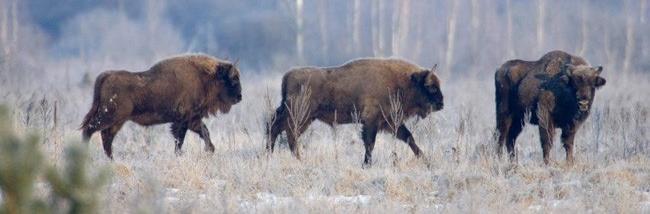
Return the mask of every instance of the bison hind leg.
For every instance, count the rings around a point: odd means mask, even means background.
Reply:
[[[171,132],[175,139],[175,151],[176,155],[181,155],[182,153],[182,146],[184,142],[184,138],[185,138],[188,127],[187,123],[173,123],[171,127]]]
[[[288,112],[286,112],[286,107],[283,105],[281,105],[277,108],[275,113],[269,122],[269,127],[267,127],[267,135],[268,139],[267,143],[266,148],[269,153],[272,153],[274,149],[276,140],[279,135],[286,129],[286,125],[288,117]]]
[[[287,130],[287,135],[289,147],[294,156],[299,160],[301,160],[299,139],[301,135],[309,126],[313,121],[313,119],[308,119],[299,127],[289,127]]]
[[[508,130],[507,133],[506,148],[511,162],[512,161],[516,161],[515,146],[516,140],[519,135],[523,129],[524,123],[523,118],[523,114],[519,115],[520,114],[515,114],[515,115],[512,119],[512,121]]]
[[[500,114],[502,113],[497,113],[497,133],[496,131],[495,136],[497,143],[497,154],[500,158],[502,155],[503,151],[506,140],[509,134],[509,131],[512,125],[513,120],[512,115],[506,113]]]
[[[89,127],[86,127],[82,128],[82,140],[84,143],[88,143],[89,142],[91,137],[97,130],[93,128]]]

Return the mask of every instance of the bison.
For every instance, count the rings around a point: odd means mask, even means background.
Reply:
[[[496,115],[498,135],[497,139],[498,145],[498,154],[501,155],[505,143],[511,161],[515,159],[514,147],[516,139],[522,130],[525,120],[529,118],[528,122],[538,126],[543,154],[544,163],[549,164],[549,153],[552,146],[556,127],[562,130],[561,138],[566,154],[567,163],[572,164],[574,160],[573,153],[574,138],[577,131],[588,116],[594,99],[595,91],[605,84],[606,80],[599,76],[602,71],[602,66],[592,67],[582,58],[560,51],[553,51],[546,54],[537,61],[510,60],[505,63],[495,72],[496,104]],[[530,118],[526,116],[529,112]]]
[[[159,62],[146,71],[140,72],[118,71],[107,71],[100,74],[95,81],[92,107],[83,120],[81,127],[84,142],[88,142],[93,133],[100,131],[104,150],[107,156],[112,159],[112,142],[115,135],[126,121],[131,121],[144,126],[166,123],[172,123],[171,131],[176,140],[175,147],[175,152],[180,155],[185,135],[188,129],[198,134],[205,142],[205,151],[214,152],[214,146],[211,142],[209,131],[201,119],[220,112],[227,113],[232,106],[242,100],[239,71],[233,63],[202,54],[196,54],[169,58]]]
[[[277,136],[283,131],[287,132],[289,148],[297,159],[301,159],[297,139],[314,120],[318,120],[330,125],[336,124],[357,123],[362,124],[362,138],[365,148],[364,168],[371,165],[376,134],[380,131],[392,130],[397,138],[406,143],[417,157],[421,157],[422,153],[408,128],[403,124],[403,120],[395,120],[390,112],[399,112],[404,119],[417,115],[424,119],[430,112],[441,110],[443,106],[443,98],[438,77],[434,74],[435,68],[429,70],[399,59],[358,59],[337,67],[309,67],[293,69],[284,75],[281,90],[282,100],[280,106],[276,110],[271,124],[267,132],[268,137],[267,150],[272,154]]]

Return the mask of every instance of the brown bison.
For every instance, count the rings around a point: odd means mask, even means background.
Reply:
[[[231,107],[242,99],[239,77],[239,70],[232,63],[204,55],[187,55],[162,60],[146,71],[140,72],[116,71],[106,71],[99,75],[95,81],[93,102],[90,110],[85,117],[81,126],[84,141],[87,142],[93,133],[101,131],[103,146],[106,155],[112,159],[112,140],[125,122],[129,120],[144,126],[166,123],[172,123],[171,131],[176,140],[175,153],[180,154],[185,135],[188,129],[198,134],[205,142],[205,151],[214,152],[214,146],[211,142],[209,132],[207,128],[201,119],[215,114],[219,111],[227,113]]]
[[[496,100],[496,107],[498,138],[498,154],[501,155],[504,143],[512,161],[515,157],[514,147],[516,139],[522,130],[526,114],[530,113],[529,123],[538,125],[543,153],[544,163],[549,164],[549,152],[552,146],[555,128],[561,128],[562,132],[561,137],[566,154],[566,159],[569,164],[573,164],[573,147],[575,134],[587,117],[594,99],[595,90],[604,85],[606,80],[599,76],[602,71],[602,66],[590,67],[584,59],[561,51],[552,51],[543,56],[539,61],[512,60],[503,64],[495,73]]]
[[[293,69],[284,75],[282,83],[282,100],[280,106],[276,109],[275,116],[268,132],[267,151],[272,152],[278,135],[283,131],[287,131],[289,147],[294,155],[300,160],[297,138],[316,119],[330,125],[350,123],[362,123],[362,138],[365,148],[364,166],[369,166],[377,132],[381,130],[391,130],[395,132],[397,138],[407,143],[417,157],[421,157],[422,153],[416,144],[410,132],[403,123],[403,120],[394,120],[395,112],[401,113],[404,119],[417,115],[424,118],[431,112],[441,110],[443,106],[443,96],[440,89],[440,81],[434,73],[435,67],[431,71],[405,61],[396,59],[359,59],[337,67],[318,68],[312,67]],[[399,105],[399,109],[394,108]]]

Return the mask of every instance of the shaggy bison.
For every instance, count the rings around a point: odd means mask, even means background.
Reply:
[[[103,146],[106,155],[112,159],[112,142],[115,135],[126,121],[130,120],[138,124],[145,126],[172,122],[171,131],[176,140],[175,153],[180,154],[185,135],[188,129],[198,134],[205,142],[205,151],[214,152],[214,146],[211,142],[209,132],[207,128],[201,119],[215,114],[219,111],[227,113],[231,107],[242,99],[239,77],[239,70],[232,63],[204,55],[188,55],[166,59],[156,64],[147,71],[139,72],[117,71],[106,71],[99,75],[95,82],[93,100],[91,108],[85,117],[81,126],[84,141],[87,142],[93,133],[101,131]]]
[[[595,90],[604,85],[606,80],[599,76],[602,71],[602,66],[590,67],[584,59],[561,51],[552,51],[543,56],[539,61],[512,60],[503,64],[495,73],[496,100],[496,107],[498,138],[498,154],[502,153],[504,143],[511,159],[515,158],[514,148],[516,139],[522,130],[526,114],[530,113],[529,123],[538,125],[543,153],[544,163],[549,164],[549,153],[552,146],[555,128],[561,128],[562,132],[561,137],[566,154],[566,160],[569,164],[573,164],[573,147],[575,134],[587,117],[594,99]]]
[[[416,115],[424,118],[431,112],[441,110],[443,106],[443,96],[440,89],[440,81],[434,73],[435,68],[428,70],[402,60],[394,59],[359,59],[337,67],[318,68],[312,67],[293,69],[284,75],[282,83],[282,100],[280,105],[276,110],[268,135],[267,150],[272,152],[278,135],[283,131],[287,131],[289,147],[294,155],[300,159],[297,140],[301,133],[316,119],[330,125],[350,123],[362,123],[362,138],[365,148],[364,166],[370,165],[376,135],[379,130],[393,130],[397,138],[407,143],[418,158],[423,154],[416,144],[410,132],[403,123],[403,119]]]

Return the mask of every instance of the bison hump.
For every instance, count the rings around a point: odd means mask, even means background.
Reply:
[[[198,71],[203,72],[209,75],[215,75],[217,66],[222,63],[228,63],[227,61],[219,59],[215,57],[203,54],[187,54],[169,58],[161,61],[155,64],[151,69],[153,71],[161,71],[166,70],[172,68],[180,68],[190,66],[196,69],[193,71]]]

